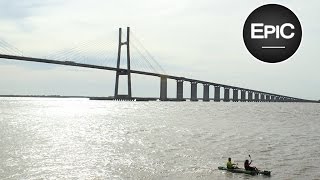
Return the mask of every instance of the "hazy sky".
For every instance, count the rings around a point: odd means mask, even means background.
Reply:
[[[163,0],[159,1],[141,0],[93,0],[89,1],[75,0],[32,0],[24,1],[0,0],[0,38],[8,42],[23,51],[24,56],[44,56],[72,47],[77,44],[102,37],[108,41],[113,42],[117,37],[118,28],[130,26],[132,30],[142,43],[164,68],[168,74],[195,78],[215,82],[266,91],[308,99],[320,99],[320,91],[318,49],[318,42],[320,42],[320,26],[318,22],[320,18],[320,2],[315,0],[304,1],[292,0],[270,1],[244,0],[240,1],[204,0],[193,1],[189,0]],[[0,59],[0,94],[47,94],[105,96],[114,95],[114,86],[115,72],[39,64],[26,62],[18,62]],[[287,61],[275,64],[269,64],[258,61],[248,52],[243,42],[242,35],[243,24],[250,13],[259,6],[270,3],[278,3],[291,9],[298,17],[302,25],[303,32],[301,45],[297,52]],[[132,75],[133,96],[159,96],[159,78]],[[169,96],[174,97],[176,92],[176,86],[175,81],[169,81]],[[185,98],[190,96],[189,82],[185,82]],[[202,96],[202,85],[198,85],[198,95]],[[123,82],[121,91],[125,91]]]

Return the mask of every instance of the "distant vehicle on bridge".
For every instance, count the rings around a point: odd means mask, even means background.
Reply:
[[[64,61],[65,63],[72,64],[76,64],[76,62],[72,61]]]

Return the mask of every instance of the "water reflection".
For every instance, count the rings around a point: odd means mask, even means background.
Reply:
[[[319,107],[313,104],[267,103],[198,103],[186,102],[182,103],[92,101],[81,99],[2,98],[0,102],[0,179],[46,179],[50,178],[69,179],[75,178],[94,179],[124,179],[128,178],[139,179],[191,179],[247,179],[258,178],[247,175],[227,173],[216,169],[223,164],[229,156],[241,164],[249,154],[253,155],[256,166],[272,170],[272,178],[277,179],[302,177],[310,179],[320,176],[316,163],[319,158],[316,154],[320,154],[319,131]]]

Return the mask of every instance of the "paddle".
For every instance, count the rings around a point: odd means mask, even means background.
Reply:
[[[249,157],[251,162],[250,165],[252,162],[251,155],[249,153]],[[258,173],[260,171],[255,167],[253,168],[255,168]]]
[[[250,165],[252,162],[251,155],[250,154],[248,155],[250,159]]]

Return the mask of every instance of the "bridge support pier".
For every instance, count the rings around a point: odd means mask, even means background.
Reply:
[[[280,101],[280,97],[278,96],[275,97],[275,102],[279,102]]]
[[[266,97],[266,101],[269,102],[271,101],[270,97],[271,96],[267,94]]]
[[[241,90],[241,102],[245,102],[246,100],[246,91],[245,90]]]
[[[183,80],[177,80],[177,100],[179,101],[183,101],[184,100],[183,97]]]
[[[190,100],[193,101],[198,101],[197,96],[197,82],[191,82],[191,96]]]
[[[248,91],[248,102],[252,102],[253,98],[253,92],[252,91]]]
[[[260,100],[261,102],[265,102],[265,94],[262,94],[261,92],[260,96]]]
[[[279,102],[284,102],[284,97],[280,96],[279,98]]]
[[[214,101],[216,102],[220,102],[220,86],[214,86]]]
[[[254,94],[255,94],[254,98],[254,102],[259,102],[259,93],[255,92]]]
[[[271,95],[271,102],[275,102],[275,96],[273,95]]]
[[[222,101],[227,102],[231,101],[230,100],[230,89],[226,87],[224,87],[224,100]]]
[[[166,101],[167,99],[167,77],[163,77],[163,75],[160,79],[160,100],[162,101]]]
[[[209,102],[210,101],[209,96],[209,86],[210,88],[209,84],[203,84],[203,101],[205,102]]]
[[[233,102],[238,102],[238,89],[233,89]]]

